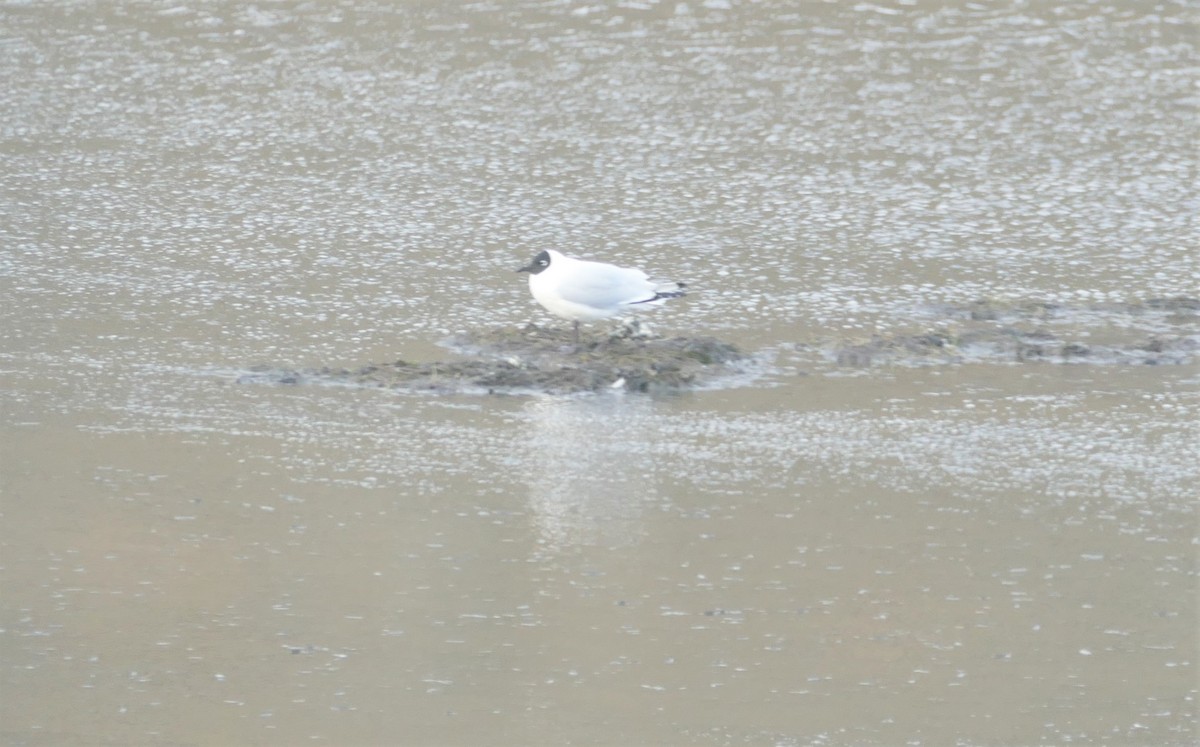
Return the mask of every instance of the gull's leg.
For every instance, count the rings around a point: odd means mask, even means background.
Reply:
[[[574,343],[577,347],[579,344],[579,321],[575,319],[574,324]]]

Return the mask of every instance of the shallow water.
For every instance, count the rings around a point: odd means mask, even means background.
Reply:
[[[0,525],[0,731],[6,744],[1189,744],[1197,738],[1196,487],[1200,482],[1200,324],[1193,309],[1156,300],[1197,298],[1196,11],[1186,6],[789,4],[708,2],[393,4],[388,3],[2,4],[0,255],[3,521]],[[424,396],[351,386],[238,384],[253,367],[300,368],[453,357],[441,344],[454,334],[547,320],[513,270],[545,246],[649,269],[694,291],[647,317],[662,333],[718,335],[753,354],[759,367],[719,388],[663,396]],[[965,343],[982,328],[1089,348],[1069,360]],[[901,345],[863,354],[863,342],[932,334],[964,343],[930,354]],[[980,298],[1000,311],[971,318]],[[1171,351],[1146,365],[1148,344]]]

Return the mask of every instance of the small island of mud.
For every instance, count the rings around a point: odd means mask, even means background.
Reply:
[[[515,329],[497,329],[468,333],[447,341],[447,346],[465,357],[458,361],[374,363],[354,368],[323,368],[292,371],[259,366],[240,381],[265,381],[284,384],[333,383],[435,393],[527,394],[532,393],[567,394],[616,390],[639,392],[671,392],[692,388],[734,372],[732,364],[745,357],[735,346],[711,337],[656,338],[644,333],[637,323],[629,323],[614,333],[584,332],[577,346],[569,328],[550,328],[531,324]]]

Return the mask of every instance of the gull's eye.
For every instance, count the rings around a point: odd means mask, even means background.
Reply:
[[[543,267],[548,265],[548,261],[546,260],[541,260],[537,263]]]

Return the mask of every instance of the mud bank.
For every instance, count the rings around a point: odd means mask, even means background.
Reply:
[[[983,300],[964,305],[930,307],[917,312],[914,331],[875,335],[861,340],[829,339],[790,343],[773,350],[776,371],[829,372],[839,369],[972,363],[1007,364],[1178,365],[1200,361],[1200,299],[1171,298],[1128,304],[1059,305],[1039,302],[1011,303]],[[733,345],[709,336],[655,338],[633,321],[611,333],[596,329],[585,330],[576,346],[569,327],[528,326],[472,332],[444,342],[460,358],[446,361],[373,363],[349,368],[327,367],[298,370],[256,367],[238,381],[282,384],[329,383],[434,393],[565,394],[618,390],[637,392],[671,392],[744,380],[762,365]]]
[[[243,382],[270,382],[282,384],[335,383],[437,393],[527,394],[532,393],[570,394],[616,389],[637,392],[670,392],[699,386],[736,371],[733,365],[745,357],[735,346],[710,337],[652,338],[635,325],[627,326],[612,334],[593,331],[582,331],[579,345],[575,345],[570,329],[531,325],[516,329],[496,329],[470,333],[447,341],[446,345],[466,359],[420,363],[401,360],[389,363],[374,363],[354,368],[330,368],[287,370],[259,367],[239,380]]]
[[[821,352],[826,363],[854,367],[964,363],[1058,363],[1112,365],[1182,365],[1200,358],[1200,299],[1177,297],[1134,303],[1115,303],[1084,305],[1063,305],[1040,302],[1008,303],[983,299],[967,305],[932,307],[925,312],[936,328],[908,334],[880,335],[858,341],[831,341],[820,346],[804,345],[799,347]]]

